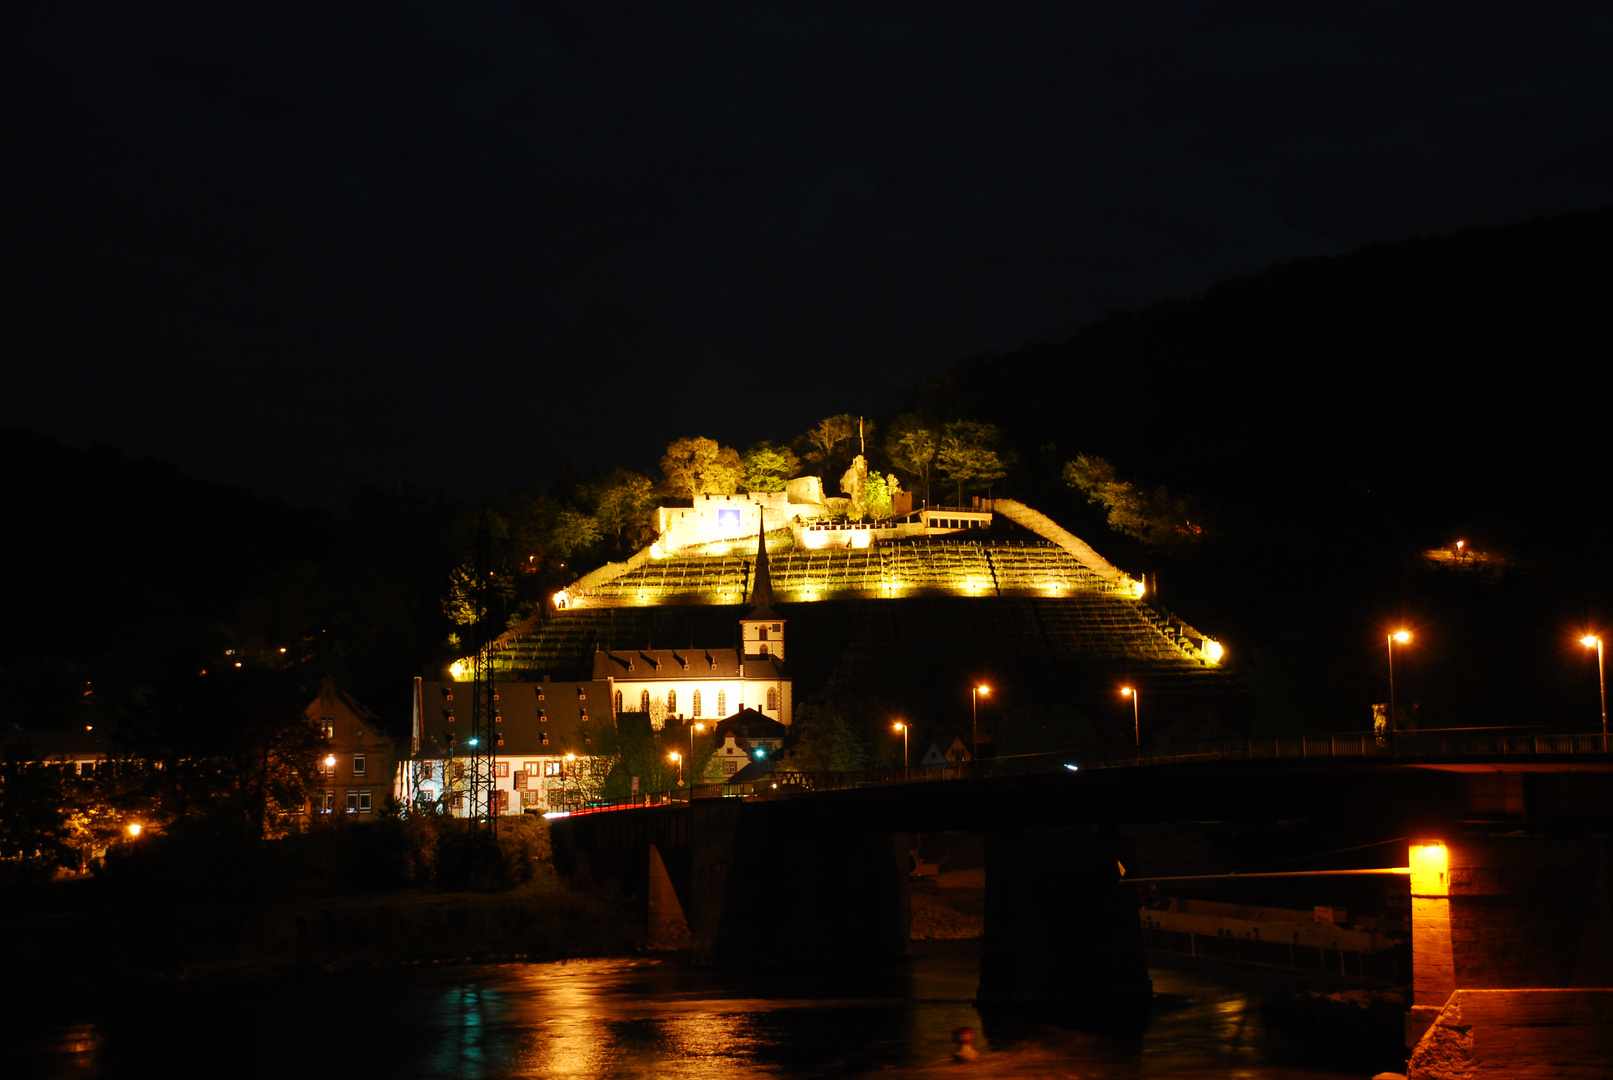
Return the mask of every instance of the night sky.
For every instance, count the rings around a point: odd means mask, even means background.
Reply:
[[[0,75],[5,87],[6,371],[0,418],[73,443],[103,442],[290,500],[339,507],[364,483],[406,479],[458,496],[543,479],[560,460],[651,469],[670,438],[704,433],[734,444],[795,435],[829,412],[882,410],[902,389],[972,353],[1070,337],[1083,322],[1300,256],[1613,204],[1613,10],[1606,3],[1056,4],[1034,11],[997,5],[495,3],[81,3],[12,4],[0,19]]]

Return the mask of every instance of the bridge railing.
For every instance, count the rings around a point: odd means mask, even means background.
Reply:
[[[752,782],[695,784],[690,788],[596,803],[575,813],[686,803],[692,798],[751,797],[780,797],[875,786],[949,781],[1086,769],[1152,766],[1208,761],[1279,759],[1329,759],[1461,757],[1511,758],[1609,753],[1602,733],[1493,733],[1458,731],[1407,731],[1390,736],[1359,732],[1191,742],[1157,742],[1139,750],[1112,752],[1073,751],[985,758],[979,761],[835,772],[777,771]]]

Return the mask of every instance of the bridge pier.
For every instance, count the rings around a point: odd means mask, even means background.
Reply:
[[[1607,1062],[1613,1054],[1613,888],[1605,839],[1526,836],[1458,837],[1446,843],[1413,844],[1409,855],[1412,869],[1414,1001],[1407,1019],[1407,1044],[1414,1047],[1408,1075],[1416,1080],[1439,1080],[1456,1075],[1592,1075],[1554,1071],[1556,1062]]]
[[[739,813],[725,853],[703,846],[696,848],[696,867],[712,865],[726,853],[721,892],[696,890],[704,909],[697,937],[697,958],[718,966],[747,966],[885,963],[905,958],[909,951],[908,835],[883,832],[859,832],[837,835],[776,828],[768,814]]]
[[[1101,1014],[1108,1018],[1140,1015],[1150,1005],[1152,990],[1133,890],[1122,883],[1119,865],[1125,853],[1121,838],[1111,831],[1097,832],[1088,828],[1047,828],[1002,831],[988,834],[985,844],[986,881],[985,925],[978,999],[981,1008],[1011,1006],[1017,1009],[1079,1017]]]

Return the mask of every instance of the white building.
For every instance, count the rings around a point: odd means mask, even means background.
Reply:
[[[497,730],[493,759],[495,798],[499,813],[548,812],[574,808],[597,793],[614,762],[598,753],[600,733],[616,724],[609,682],[554,682],[496,682]],[[472,683],[466,682],[434,682],[416,678],[410,755],[398,771],[397,796],[405,804],[442,802],[456,817],[466,814],[465,760],[470,756]]]

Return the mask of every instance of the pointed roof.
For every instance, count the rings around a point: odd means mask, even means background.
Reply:
[[[765,517],[759,523],[758,547],[751,601],[753,609],[749,615],[750,619],[776,619],[776,614],[771,610],[774,600],[769,569],[765,538]]]

